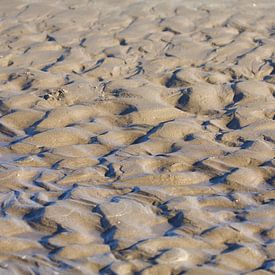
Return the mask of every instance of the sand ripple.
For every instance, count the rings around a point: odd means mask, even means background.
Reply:
[[[2,0],[0,12],[0,205],[0,274],[149,274],[271,274],[275,272],[274,249],[275,228],[274,189],[275,169],[274,152],[275,134],[274,21],[275,7],[273,1],[223,1],[213,0],[187,1],[82,0],[48,1]]]

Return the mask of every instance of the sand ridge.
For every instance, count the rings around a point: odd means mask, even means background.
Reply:
[[[2,0],[0,12],[0,224],[0,269],[3,274],[200,274],[271,274],[275,272],[274,251],[275,227],[274,194],[275,90],[274,65],[274,22],[275,4],[270,0],[256,1],[240,0],[158,1],[68,0],[62,1]]]

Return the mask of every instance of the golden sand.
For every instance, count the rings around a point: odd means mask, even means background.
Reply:
[[[275,273],[275,230],[274,185],[275,101],[274,50],[275,2],[271,0],[194,1],[188,0],[147,1],[125,0],[61,0],[57,1],[13,0],[1,0],[0,5],[0,186],[0,274],[245,274],[262,275]]]

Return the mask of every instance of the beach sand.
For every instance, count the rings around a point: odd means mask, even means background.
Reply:
[[[221,274],[242,274],[265,275],[275,273],[275,181],[274,153],[275,133],[275,74],[274,70],[275,56],[275,2],[264,0],[245,1],[191,0],[144,1],[128,0],[53,0],[47,1],[25,0],[2,0],[0,11],[0,268],[0,274]]]

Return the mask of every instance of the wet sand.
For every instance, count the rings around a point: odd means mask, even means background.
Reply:
[[[166,1],[68,0],[62,1],[2,0],[0,12],[0,201],[0,274],[244,274],[263,275],[275,273],[275,188],[274,146],[275,140],[275,78],[274,1],[205,1]]]

